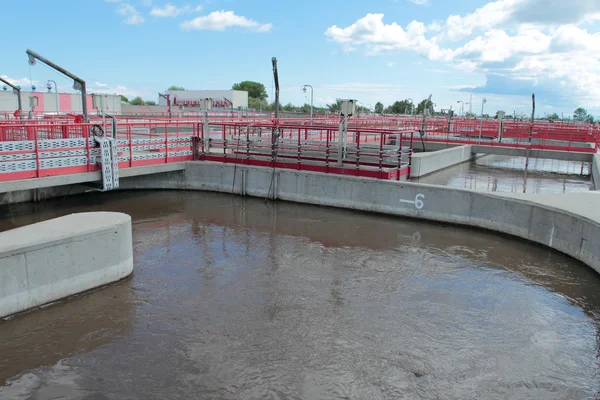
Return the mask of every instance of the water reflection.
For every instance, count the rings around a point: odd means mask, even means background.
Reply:
[[[530,159],[529,168],[525,171],[526,158],[522,157],[488,156],[481,157],[474,161],[457,165],[414,180],[416,182],[464,188],[472,190],[495,192],[528,193],[558,193],[585,192],[593,189],[593,184],[589,175],[590,171],[589,163],[571,162],[542,159]]]

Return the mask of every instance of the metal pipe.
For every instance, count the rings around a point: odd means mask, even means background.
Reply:
[[[484,106],[487,101],[488,100],[484,97],[482,101],[481,118],[480,125],[480,129],[478,141],[478,145],[480,145],[482,136],[483,122],[483,118]]]
[[[272,60],[273,72],[274,76],[275,90],[275,106],[274,115],[276,122],[278,119],[279,97],[279,82],[278,78],[277,61],[276,57],[273,57]]]
[[[29,57],[29,64],[33,66],[36,64],[36,59],[37,59],[54,69],[60,72],[75,81],[73,88],[76,90],[80,90],[82,95],[82,113],[84,118],[84,122],[88,122],[87,99],[86,86],[86,82],[80,78],[68,71],[48,60],[32,50],[28,49],[26,53]]]
[[[21,90],[18,86],[14,85],[6,80],[1,78],[0,77],[0,81],[6,84],[12,88],[13,90],[17,92],[18,100],[18,104],[19,116],[21,119],[22,113],[22,105],[21,94]]]

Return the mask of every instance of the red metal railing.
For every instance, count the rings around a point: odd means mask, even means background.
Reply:
[[[171,121],[136,121],[117,124],[117,129],[114,133],[109,122],[102,124],[99,119],[89,123],[58,122],[44,123],[22,123],[0,125],[0,181],[89,172],[98,170],[99,150],[93,138],[93,133],[111,136],[117,140],[119,167],[126,168],[165,163],[187,161],[195,159],[208,161],[272,167],[398,180],[410,174],[411,147],[402,145],[412,141],[412,132],[374,129],[362,130],[354,128],[348,129],[347,137],[340,148],[338,126],[304,126],[267,123],[211,122],[206,133],[202,121],[175,120]],[[273,142],[273,132],[277,132],[277,140]]]

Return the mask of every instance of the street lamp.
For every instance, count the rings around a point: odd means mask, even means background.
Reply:
[[[414,102],[412,98],[408,98],[405,100],[410,100],[410,115],[413,116],[414,116]]]
[[[56,99],[56,112],[58,116],[60,110],[59,101],[59,97],[58,93],[57,86],[56,82],[53,80],[48,80],[46,84],[47,87],[49,92],[51,92],[51,87],[52,89],[51,83],[55,83],[54,84]]]
[[[310,121],[311,127],[313,124],[313,95],[314,90],[312,86],[310,85],[304,85],[303,84],[302,89],[305,94],[307,90],[307,87],[310,87],[311,91],[311,96],[310,115]]]
[[[481,117],[480,128],[479,136],[478,141],[478,145],[480,145],[482,135],[483,123],[483,118],[484,106],[487,101],[488,100],[484,97],[482,101]]]
[[[457,105],[459,102],[461,105],[461,114],[465,115],[464,114],[464,103],[465,105],[464,101],[459,101],[461,100],[457,101]]]

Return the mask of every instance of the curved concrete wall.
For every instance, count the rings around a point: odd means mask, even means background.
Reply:
[[[127,214],[108,212],[94,212],[73,214],[0,233],[0,318],[17,313],[79,293],[123,279],[133,273],[133,261],[131,219]]]
[[[595,190],[600,190],[600,154],[596,154],[593,159],[592,166],[592,176]]]
[[[266,197],[272,182],[270,197],[290,201],[337,207],[445,222],[483,228],[516,236],[548,246],[583,262],[600,273],[600,206],[600,192],[551,195],[524,195],[478,192],[462,189],[414,183],[375,180],[288,170],[278,170],[273,174],[273,169],[197,162],[189,162],[184,172],[161,174],[128,179],[121,182],[121,189],[184,189],[214,191]],[[235,169],[235,188],[232,187]]]

